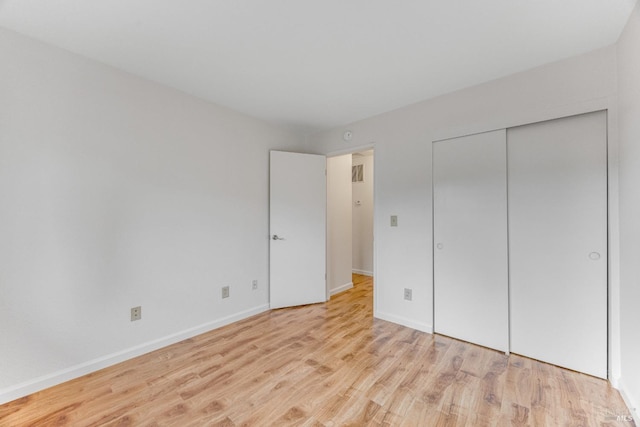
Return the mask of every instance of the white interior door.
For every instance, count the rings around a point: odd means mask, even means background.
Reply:
[[[511,351],[516,353],[603,378],[607,375],[607,128],[605,111],[508,129],[509,229],[511,310]]]
[[[508,303],[507,240],[506,131],[501,130],[436,142],[433,144],[434,216],[434,328],[436,332],[503,351],[508,351]]]
[[[270,307],[275,308],[315,303],[326,301],[326,174],[326,160],[324,156],[284,152],[270,151]]]

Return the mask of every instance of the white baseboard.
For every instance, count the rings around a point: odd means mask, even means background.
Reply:
[[[201,334],[269,310],[269,305],[265,304],[219,319],[176,333],[98,358],[61,370],[6,388],[0,390],[0,405],[33,393],[59,384],[116,364]]]
[[[353,288],[353,282],[349,282],[334,289],[330,290],[330,295],[332,296],[339,293],[343,292],[352,288]]]
[[[620,388],[619,382],[619,378],[612,377],[610,372],[609,374],[608,372],[608,379],[613,388],[618,389]]]
[[[617,382],[619,391],[626,405],[629,412],[636,424],[636,425],[640,425],[640,401],[634,398],[628,393],[623,379],[621,377]],[[624,414],[616,414],[619,415],[626,415]]]
[[[374,276],[373,272],[369,271],[362,270],[356,269],[352,269],[352,273],[354,274],[358,274],[372,277]]]
[[[376,311],[374,313],[374,317],[383,320],[398,324],[414,329],[424,332],[432,334],[433,332],[433,326],[430,324],[415,321],[404,317],[382,312]]]

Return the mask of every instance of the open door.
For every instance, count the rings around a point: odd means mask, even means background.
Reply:
[[[326,162],[325,156],[317,155],[271,151],[270,156],[270,308],[277,308],[323,302],[327,300],[326,281]]]

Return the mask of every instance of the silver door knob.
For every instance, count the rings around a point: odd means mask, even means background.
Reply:
[[[285,240],[285,239],[278,236],[279,235],[274,234],[272,238],[272,240]]]
[[[592,252],[589,254],[589,258],[592,260],[596,260],[600,259],[601,256],[600,253],[596,252]]]
[[[436,248],[440,250],[443,249],[444,245],[441,243],[437,243]]]

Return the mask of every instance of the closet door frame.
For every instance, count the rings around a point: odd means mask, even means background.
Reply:
[[[591,101],[557,106],[542,110],[515,114],[498,122],[466,124],[448,128],[443,128],[435,132],[429,143],[432,148],[434,142],[488,132],[495,130],[501,130],[589,113],[601,111],[605,112],[607,116],[607,145],[606,149],[607,177],[607,281],[606,285],[607,289],[607,378],[616,386],[620,371],[620,322],[619,318],[620,290],[619,246],[620,242],[618,197],[619,199],[619,187],[617,175],[611,172],[617,170],[617,165],[619,154],[619,146],[616,128],[618,113],[615,104],[609,99],[599,99]],[[432,319],[434,333],[438,333],[435,327],[435,277],[432,282]],[[435,255],[435,238],[432,234],[433,255]]]

